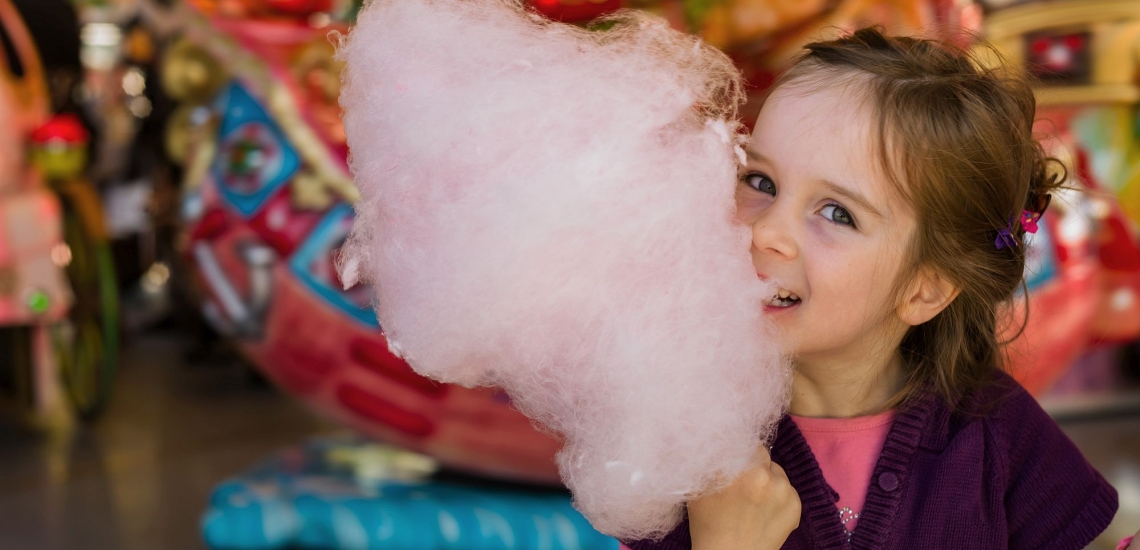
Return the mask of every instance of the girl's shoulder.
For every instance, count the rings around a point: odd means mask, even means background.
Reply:
[[[1016,436],[1014,432],[1023,431],[1047,430],[1058,425],[1043,409],[1038,402],[1020,383],[1007,373],[995,370],[989,383],[963,396],[953,411],[954,415],[962,422],[981,421],[991,430],[1008,431],[1008,436]]]
[[[1058,424],[1042,407],[1037,399],[1009,374],[995,370],[989,383],[962,396],[957,403],[947,406],[946,414],[950,423],[960,429],[979,422],[986,433],[990,444],[1003,448],[1011,454],[1011,458],[1018,458],[1027,446],[1062,442],[1071,443]],[[1040,437],[1046,437],[1046,441],[1039,441]]]
[[[1003,372],[995,371],[991,382],[964,395],[954,404],[944,403],[936,406],[941,414],[934,414],[934,418],[942,417],[946,438],[944,445],[957,438],[969,434],[983,436],[980,441],[985,447],[987,458],[1011,475],[1028,461],[1063,458],[1087,465],[1085,459],[1055,421],[1041,406],[1037,399],[1012,377]]]
[[[1001,488],[1010,525],[1011,547],[1034,548],[1068,539],[1072,544],[1055,546],[1080,548],[1102,531],[1112,519],[1117,509],[1117,492],[1086,459],[1076,446],[1029,392],[1007,374],[997,373],[992,384],[964,396],[957,407],[946,407],[946,444],[974,441],[981,446],[978,453],[997,488]],[[1053,537],[1052,541],[1037,538],[1044,534]]]

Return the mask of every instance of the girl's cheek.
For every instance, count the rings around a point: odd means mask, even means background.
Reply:
[[[761,214],[770,206],[773,201],[771,197],[763,195],[759,193],[743,191],[738,191],[736,195],[736,214],[738,221],[750,225],[756,222]]]
[[[812,244],[823,250],[847,249],[856,244],[851,238],[854,231],[848,228],[838,226],[828,221],[817,215],[811,222],[809,234],[811,235]]]

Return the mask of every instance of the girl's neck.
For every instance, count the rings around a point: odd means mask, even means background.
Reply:
[[[902,359],[896,350],[881,354],[862,354],[852,359],[830,358],[826,360],[801,358],[796,364],[793,380],[792,398],[789,408],[789,414],[806,417],[847,418],[862,416],[883,412],[887,404],[903,386],[905,379]]]

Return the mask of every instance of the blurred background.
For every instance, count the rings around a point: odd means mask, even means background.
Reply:
[[[559,443],[533,429],[500,392],[438,385],[421,378],[388,353],[364,285],[344,290],[333,268],[357,199],[346,168],[346,144],[338,110],[339,70],[328,36],[351,26],[359,0],[0,0],[0,549],[384,548],[389,549],[617,549],[571,509],[551,460]],[[925,33],[970,47],[979,35],[1037,82],[1039,131],[1049,151],[1069,164],[1072,191],[1054,201],[1031,245],[1026,290],[1031,305],[1025,332],[1009,346],[1013,371],[1120,493],[1120,512],[1094,548],[1108,548],[1140,528],[1140,15],[1140,0],[529,0],[545,16],[582,26],[620,7],[647,10],[723,49],[739,64],[756,99],[804,43],[871,23],[897,33]],[[742,117],[750,124],[760,105],[750,99]]]

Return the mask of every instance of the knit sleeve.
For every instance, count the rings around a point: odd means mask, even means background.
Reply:
[[[1073,443],[1025,390],[1018,387],[986,422],[997,456],[991,455],[994,460],[1002,461],[1006,479],[1005,504],[1008,524],[1010,549],[1083,549],[1107,527],[1115,514],[1118,505],[1116,491],[1087,461]]]

